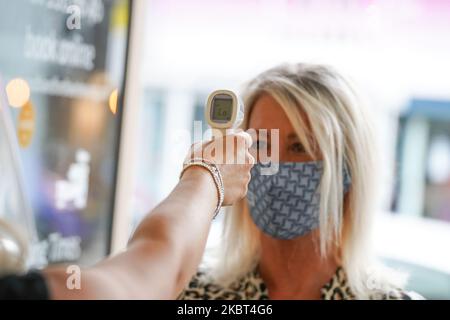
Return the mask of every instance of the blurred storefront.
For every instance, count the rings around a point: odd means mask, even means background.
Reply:
[[[3,80],[16,127],[24,173],[26,191],[36,220],[39,242],[34,247],[33,266],[64,262],[78,262],[82,264],[91,264],[106,256],[110,251],[110,245],[119,143],[121,111],[118,107],[124,84],[130,4],[123,0],[63,1],[26,0],[16,1],[0,0],[0,75]]]

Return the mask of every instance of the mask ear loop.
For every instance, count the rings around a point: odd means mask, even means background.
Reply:
[[[24,236],[19,230],[9,223],[0,218],[0,276],[9,273],[20,273],[26,270],[26,261],[28,250],[28,246]]]

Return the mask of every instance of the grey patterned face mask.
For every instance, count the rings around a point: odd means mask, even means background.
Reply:
[[[310,162],[287,162],[279,164],[279,171],[273,175],[262,175],[260,170],[265,167],[260,164],[256,164],[252,170],[252,178],[250,181],[248,189],[248,200],[251,216],[256,225],[264,232],[273,237],[283,239],[290,239],[304,235],[315,229],[319,226],[319,214],[320,202],[319,185],[323,170],[323,165],[322,161],[314,161]],[[344,191],[347,191],[351,183],[349,174],[344,169]]]

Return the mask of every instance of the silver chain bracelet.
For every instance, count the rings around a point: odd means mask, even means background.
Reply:
[[[183,169],[180,174],[180,180],[187,168],[194,166],[199,166],[204,168],[208,170],[213,178],[217,189],[218,195],[218,203],[216,209],[214,213],[213,219],[215,219],[219,213],[223,203],[225,190],[224,189],[224,185],[222,176],[217,166],[214,162],[206,160],[202,158],[194,158],[183,164]]]

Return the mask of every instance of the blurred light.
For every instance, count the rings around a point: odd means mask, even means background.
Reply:
[[[112,113],[115,114],[116,114],[117,110],[118,98],[118,90],[116,89],[110,94],[109,101],[109,107]]]
[[[26,104],[24,104],[19,114],[17,128],[19,145],[23,148],[27,147],[31,144],[33,135],[35,128],[35,114],[34,109],[32,104],[29,100]]]
[[[450,174],[450,140],[447,136],[443,135],[437,137],[432,140],[429,154],[428,169],[428,173],[430,181],[434,184],[440,184],[445,183],[449,180]]]
[[[6,91],[8,98],[9,104],[14,107],[20,108],[28,102],[30,98],[30,88],[28,82],[23,79],[19,78],[15,78],[8,83],[6,87]]]
[[[111,24],[113,28],[122,29],[127,27],[128,23],[129,14],[128,9],[128,5],[126,1],[120,1],[115,4],[112,11],[112,15]]]

